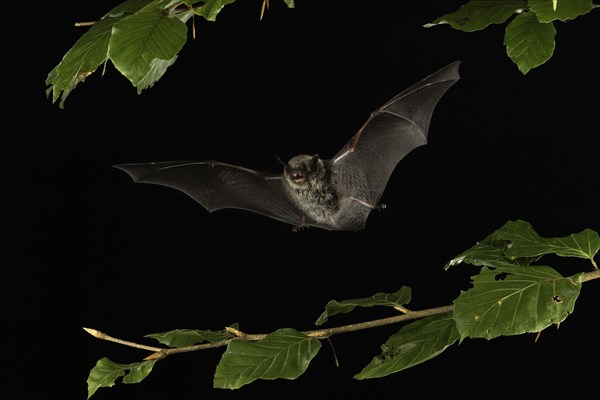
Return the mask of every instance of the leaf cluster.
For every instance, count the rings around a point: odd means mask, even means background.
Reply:
[[[103,75],[109,60],[137,89],[138,94],[154,85],[176,61],[178,54],[188,39],[188,22],[191,22],[192,32],[195,33],[194,16],[199,16],[208,21],[216,21],[217,16],[226,5],[233,4],[236,0],[128,0],[109,11],[91,26],[64,56],[60,62],[46,77],[47,95],[63,109],[66,99],[75,87],[102,66]],[[555,50],[556,22],[565,22],[588,13],[599,5],[590,0],[470,0],[457,10],[446,14],[422,26],[429,27],[448,24],[455,29],[467,32],[474,32],[495,24],[506,24],[504,42],[508,55],[523,74],[549,60]],[[283,0],[288,8],[294,8],[294,0]],[[270,1],[263,0],[260,17]]]
[[[450,346],[467,338],[493,338],[541,331],[552,325],[558,325],[572,313],[584,280],[600,277],[594,258],[600,247],[600,235],[590,229],[564,237],[544,238],[537,234],[527,221],[511,221],[446,263],[445,269],[465,263],[480,268],[472,278],[472,287],[460,293],[451,306],[421,311],[412,311],[405,307],[411,301],[411,288],[404,286],[394,293],[377,293],[369,297],[328,302],[323,313],[314,321],[317,326],[325,324],[329,318],[339,314],[352,312],[356,307],[386,307],[398,315],[386,319],[333,328],[302,332],[290,327],[282,328],[268,334],[251,335],[243,333],[236,324],[219,331],[195,330],[179,330],[147,335],[168,347],[148,357],[144,361],[128,364],[119,364],[103,357],[91,371],[88,380],[88,399],[100,388],[113,386],[118,378],[124,383],[138,383],[146,377],[161,358],[173,353],[227,346],[216,368],[213,383],[214,388],[237,389],[256,380],[295,379],[304,373],[321,348],[321,340],[340,333],[410,320],[382,344],[380,353],[353,378],[358,380],[383,377],[406,369],[434,358]],[[542,257],[549,254],[590,260],[593,271],[591,277],[581,272],[564,277],[552,267],[538,264]]]
[[[65,101],[74,88],[97,70],[101,66],[104,75],[108,61],[137,88],[138,94],[154,85],[177,59],[178,54],[187,40],[188,34],[187,22],[196,15],[214,22],[222,8],[236,0],[208,0],[204,1],[188,0],[128,0],[109,11],[91,26],[64,56],[61,61],[48,75],[45,82],[48,86],[46,94],[51,97],[53,103],[59,101],[60,108],[64,108]],[[293,0],[284,0],[288,7],[294,8]]]
[[[494,24],[506,24],[504,39],[507,54],[523,74],[527,74],[531,69],[539,66],[549,60],[555,51],[555,37],[556,33],[555,22],[565,22],[588,13],[595,7],[592,0],[471,0],[456,11],[444,15],[423,26],[427,28],[443,24],[447,24],[455,29],[466,32],[472,32],[480,30]]]

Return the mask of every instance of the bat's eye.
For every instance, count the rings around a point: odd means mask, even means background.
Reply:
[[[301,183],[305,180],[305,176],[303,173],[299,172],[293,172],[291,176],[293,182],[299,184],[297,183]]]

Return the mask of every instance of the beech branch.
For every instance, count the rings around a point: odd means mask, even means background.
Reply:
[[[83,329],[96,338],[109,341],[123,345],[153,352],[152,354],[144,358],[144,360],[155,360],[164,358],[172,354],[190,352],[226,346],[233,340],[259,341],[265,338],[268,334],[250,334],[231,327],[225,327],[225,330],[234,335],[234,337],[215,342],[204,343],[196,345],[173,348],[164,348],[145,345],[116,338],[93,328],[88,328],[84,327]],[[449,313],[453,311],[453,305],[448,305],[422,310],[412,311],[402,307],[399,311],[403,312],[403,314],[395,316],[341,326],[324,329],[310,330],[301,332],[308,336],[320,339],[327,339],[333,335],[378,327],[431,316],[438,314]],[[600,278],[600,270],[597,269],[593,271],[583,273],[582,279],[582,283],[588,281]]]
[[[164,348],[145,345],[116,338],[109,335],[98,330],[84,327],[83,329],[96,338],[109,341],[123,345],[154,352],[143,360],[152,360],[164,358],[172,354],[196,351],[226,346],[233,340],[259,341],[265,338],[268,334],[252,334],[246,333],[234,328],[228,327],[224,328],[229,332],[235,336],[221,341],[200,344],[191,346],[172,348]],[[407,311],[400,315],[336,327],[322,329],[303,331],[304,334],[319,339],[326,339],[333,335],[372,328],[426,317],[438,314],[449,313],[453,311],[453,304],[429,309],[414,311]]]

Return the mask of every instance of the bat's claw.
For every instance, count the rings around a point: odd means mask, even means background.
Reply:
[[[382,204],[378,204],[375,208],[377,210],[385,210],[387,206],[385,203],[380,203]]]
[[[299,231],[308,227],[308,225],[296,225],[298,226],[294,226],[292,229],[293,232],[299,232]]]

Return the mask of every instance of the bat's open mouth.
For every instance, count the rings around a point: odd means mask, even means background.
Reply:
[[[297,172],[296,172],[294,173],[293,173],[291,178],[294,183],[299,184],[305,181],[305,175],[301,173]]]

